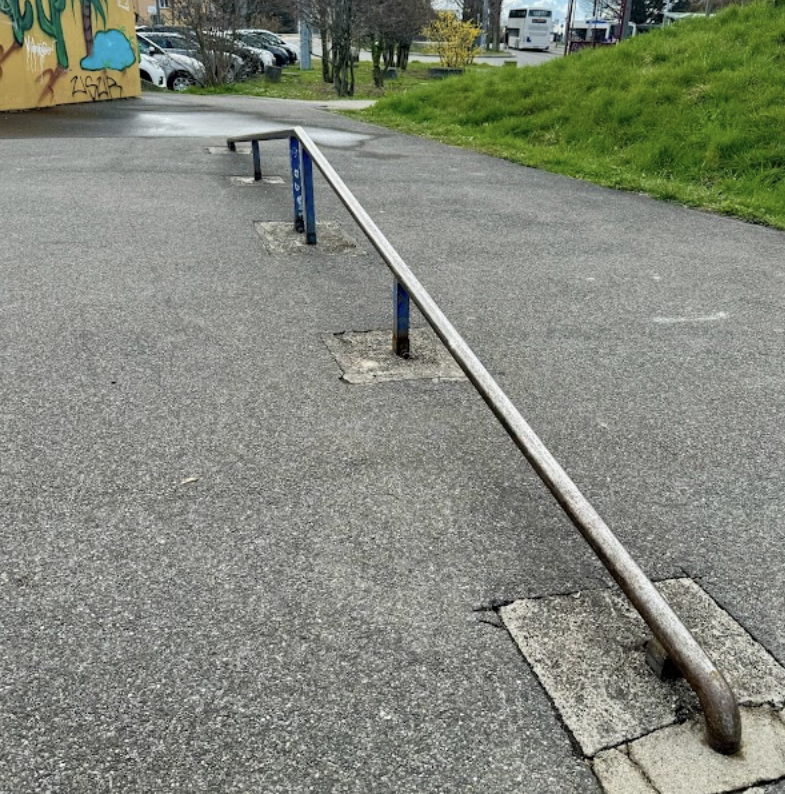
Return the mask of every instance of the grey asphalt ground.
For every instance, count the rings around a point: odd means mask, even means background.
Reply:
[[[652,579],[690,575],[780,661],[785,662],[783,533],[785,234],[534,170],[349,120],[302,103],[155,94],[129,101],[0,115],[3,243],[0,254],[0,792],[336,792],[597,793],[595,778],[492,608],[514,600],[608,585],[608,577],[468,383],[413,382],[352,386],[343,382],[321,335],[390,327],[392,277],[365,242],[360,255],[268,254],[253,223],[291,218],[289,184],[235,187],[228,178],[252,173],[249,155],[208,153],[229,135],[297,123],[309,130],[335,168],[561,463]],[[348,215],[317,176],[317,214],[360,238]],[[263,144],[264,172],[286,177],[286,143]]]

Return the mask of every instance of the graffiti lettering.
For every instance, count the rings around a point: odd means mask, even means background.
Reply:
[[[28,70],[32,72],[43,72],[45,60],[54,52],[54,49],[49,43],[37,41],[28,35],[25,41],[25,50],[27,54]]]
[[[93,101],[122,97],[123,91],[123,87],[112,78],[107,75],[100,75],[96,77],[89,75],[85,77],[79,76],[71,77],[72,93],[72,97],[83,95],[88,97]]]

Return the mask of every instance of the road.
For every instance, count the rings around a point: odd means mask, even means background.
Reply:
[[[500,67],[506,61],[515,59],[519,66],[530,65],[538,65],[548,60],[563,56],[563,47],[553,44],[551,50],[547,52],[506,50],[503,56],[479,56],[475,59],[475,63],[482,63]],[[435,64],[439,62],[438,56],[419,53],[413,53],[410,59]],[[321,57],[321,40],[314,36],[312,50],[314,56]],[[360,57],[361,61],[371,61],[371,53],[367,50],[360,50]],[[300,36],[287,35],[284,38],[300,47]]]

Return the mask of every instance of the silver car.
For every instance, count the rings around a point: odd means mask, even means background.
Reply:
[[[204,85],[206,80],[206,73],[204,65],[199,61],[189,56],[166,51],[137,31],[138,52],[153,58],[166,75],[166,85],[170,90],[181,91],[195,85]]]

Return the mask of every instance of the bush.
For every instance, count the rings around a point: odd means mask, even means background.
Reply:
[[[479,51],[475,43],[481,32],[480,28],[470,22],[462,22],[453,14],[449,12],[440,12],[435,19],[422,31],[431,43],[430,49],[438,55],[442,66],[449,67],[462,67],[472,62],[475,56]]]

